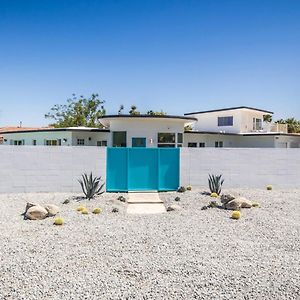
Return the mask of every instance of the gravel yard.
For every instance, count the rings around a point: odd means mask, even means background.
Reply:
[[[201,194],[204,190],[197,190],[184,193],[161,193],[160,197],[168,204],[179,204],[183,210],[156,215],[126,215],[126,204],[116,200],[120,194],[104,194],[91,201],[82,201],[90,211],[93,207],[101,207],[104,211],[99,215],[89,214],[84,216],[75,210],[79,203],[74,199],[68,204],[61,204],[64,200],[76,195],[64,194],[16,194],[0,195],[2,214],[0,221],[0,299],[175,299],[300,299],[300,190],[264,190],[241,189],[228,191],[248,198],[261,204],[261,208],[242,209],[242,219],[236,220],[229,219],[232,212],[216,208],[201,210],[202,206],[208,204],[210,197]],[[24,221],[21,215],[27,202],[58,204],[62,211],[58,214],[66,220],[64,226],[53,226],[53,217],[40,221]],[[111,213],[112,207],[119,207],[119,213]],[[176,196],[182,199],[178,202],[173,201]]]

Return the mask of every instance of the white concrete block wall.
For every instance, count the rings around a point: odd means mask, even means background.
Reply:
[[[23,192],[79,192],[81,189],[78,180],[84,172],[88,173],[92,171],[94,175],[101,176],[105,182],[106,174],[106,148],[98,147],[88,147],[83,146],[79,147],[73,147],[29,146],[0,146],[0,193]]]
[[[223,148],[182,148],[181,153],[180,184],[206,188],[208,187],[208,174],[222,174],[225,180],[224,185],[225,188],[244,187],[264,188],[269,184],[279,188],[300,188],[300,149],[282,149],[270,148],[266,149],[254,148],[233,148],[229,149]]]

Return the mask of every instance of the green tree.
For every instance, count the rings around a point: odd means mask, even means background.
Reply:
[[[151,110],[147,112],[147,115],[160,116],[166,115],[166,113],[162,111],[153,111]]]
[[[140,115],[140,113],[141,112],[137,111],[137,108],[134,104],[133,106],[132,104],[131,109],[129,112],[130,115]]]
[[[119,110],[118,111],[118,115],[119,115],[123,114],[124,106],[125,105],[121,104]]]
[[[263,117],[263,121],[266,122],[271,123],[272,121],[272,115],[268,114],[269,115],[264,115]]]
[[[49,113],[45,114],[45,118],[54,120],[53,126],[57,128],[70,127],[84,126],[89,127],[103,127],[99,120],[106,112],[104,106],[105,101],[100,99],[98,94],[93,94],[88,98],[81,96],[79,98],[73,93],[72,98],[67,99],[67,104],[56,104],[51,108]]]

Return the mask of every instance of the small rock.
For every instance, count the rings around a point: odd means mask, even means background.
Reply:
[[[209,208],[206,206],[204,206],[200,209],[203,210],[207,210]]]
[[[166,210],[169,211],[177,211],[181,210],[181,207],[179,205],[175,204],[168,206]]]
[[[65,201],[64,200],[62,204],[67,204],[71,202],[69,201],[71,200],[67,199]]]
[[[183,186],[182,186],[178,188],[177,191],[177,192],[182,193],[186,191],[186,188]]]
[[[177,198],[176,196],[174,200],[178,202],[179,200],[180,202],[180,197],[177,196]]]
[[[125,197],[121,196],[120,195],[117,199],[122,202],[126,202],[126,201]]]
[[[113,213],[115,213],[119,212],[119,209],[116,207],[115,206],[112,210]]]

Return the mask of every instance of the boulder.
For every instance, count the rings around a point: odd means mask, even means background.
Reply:
[[[173,205],[168,206],[166,210],[169,211],[177,211],[181,210],[181,207],[180,206],[176,204],[171,204]]]
[[[59,211],[59,207],[55,205],[51,204],[47,204],[42,206],[47,210],[49,218],[50,217],[55,216]]]
[[[230,194],[222,194],[220,198],[221,202],[221,203],[225,204],[229,202],[230,201],[234,200],[236,197],[234,195]]]
[[[48,211],[43,207],[39,205],[35,205],[28,208],[25,213],[26,218],[30,219],[31,220],[40,220],[45,219],[48,215]]]
[[[243,197],[239,197],[237,198],[232,200],[224,204],[224,206],[226,209],[233,210],[238,210],[242,208],[251,208],[252,206],[252,202],[247,199]]]

